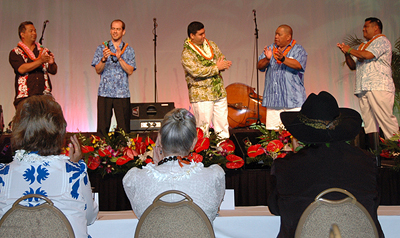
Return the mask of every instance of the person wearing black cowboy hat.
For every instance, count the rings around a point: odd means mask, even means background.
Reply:
[[[377,218],[377,209],[379,205],[379,199],[377,177],[377,167],[373,155],[346,142],[354,139],[361,129],[362,118],[357,111],[347,108],[339,108],[336,100],[329,92],[322,91],[317,95],[313,93],[309,95],[302,107],[300,112],[282,112],[280,116],[285,127],[295,138],[307,145],[297,153],[290,154],[283,158],[279,158],[274,161],[271,171],[272,192],[268,199],[268,206],[271,213],[281,216],[281,225],[278,237],[293,237],[300,217],[309,204],[313,202],[316,196],[326,189],[334,187],[342,188],[352,193],[361,204],[367,209],[375,223],[380,237],[384,237],[380,224]],[[326,199],[342,199],[341,194],[327,194]]]

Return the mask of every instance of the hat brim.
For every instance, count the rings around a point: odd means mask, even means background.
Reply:
[[[306,125],[298,119],[298,114],[301,112],[283,112],[280,114],[281,120],[284,125],[289,132],[298,140],[304,143],[309,143],[313,144],[320,143],[326,143],[338,141],[349,141],[355,138],[359,134],[361,127],[362,120],[360,114],[356,111],[352,109],[346,108],[339,108],[341,115],[341,119],[339,123],[333,130],[325,129],[317,129]]]

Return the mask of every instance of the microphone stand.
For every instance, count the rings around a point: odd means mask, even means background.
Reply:
[[[256,16],[256,10],[253,10],[255,27],[255,31],[254,36],[255,34],[256,53],[256,71],[257,95],[257,119],[256,123],[257,125],[261,125],[259,106],[260,102],[259,89],[259,72],[257,67],[258,57],[258,32]]]
[[[45,39],[43,37],[46,26],[46,25],[49,21],[47,19],[45,22],[44,20],[43,27],[41,37],[39,41],[39,44],[42,45],[42,41]]]
[[[157,63],[156,56],[157,38],[156,29],[158,26],[158,24],[156,22],[156,18],[153,18],[154,24],[153,32],[154,36],[154,40],[153,38],[154,44],[154,88],[155,86],[154,93],[154,101],[156,104],[157,100]]]

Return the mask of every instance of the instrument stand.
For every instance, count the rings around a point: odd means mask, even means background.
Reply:
[[[260,115],[260,111],[259,104],[260,99],[258,95],[259,95],[259,73],[257,65],[258,61],[258,32],[256,16],[256,10],[253,9],[254,19],[255,27],[255,31],[254,36],[255,34],[256,53],[255,55],[256,59],[256,71],[257,95],[257,119],[256,123],[257,125],[261,125]]]
[[[153,18],[154,24],[153,33],[154,37],[153,42],[154,40],[154,88],[154,103],[158,102],[157,101],[157,63],[156,56],[157,38],[156,29],[158,26],[158,24],[156,22],[156,18]]]

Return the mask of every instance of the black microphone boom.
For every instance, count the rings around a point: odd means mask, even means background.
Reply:
[[[39,42],[41,46],[42,44],[42,42],[44,38],[43,37],[46,26],[46,25],[49,21],[50,20],[45,20],[43,24],[42,34],[40,39]]]

